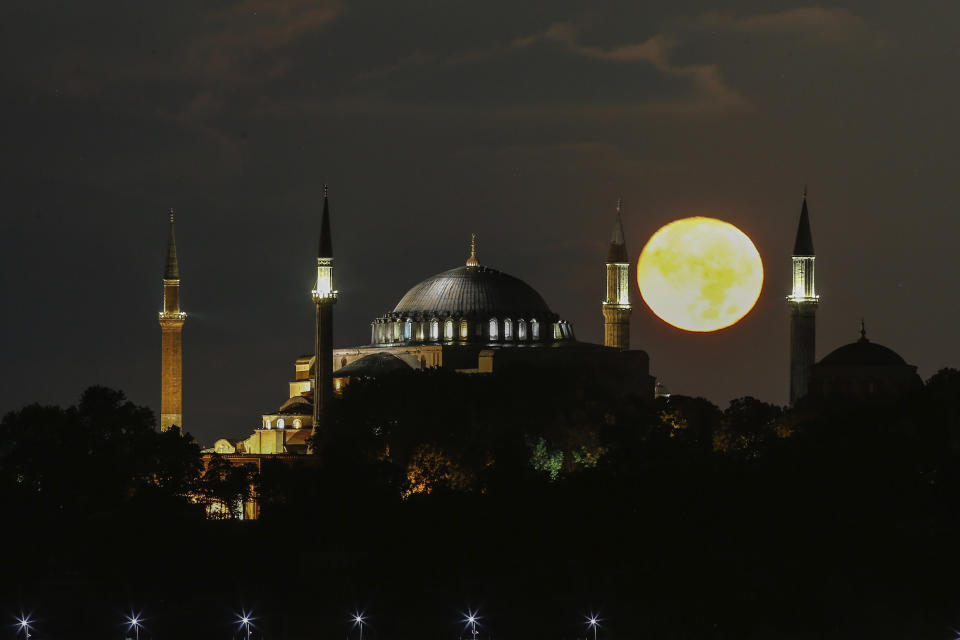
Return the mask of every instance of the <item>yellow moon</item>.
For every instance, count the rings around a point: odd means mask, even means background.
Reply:
[[[646,244],[638,260],[637,281],[643,299],[653,312],[664,321],[683,330],[701,332],[715,331],[735,324],[752,309],[761,292],[763,280],[763,264],[758,251],[748,236],[732,224],[709,217],[692,217],[674,221],[659,229]]]

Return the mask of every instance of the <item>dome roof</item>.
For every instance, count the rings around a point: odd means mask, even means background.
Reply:
[[[475,314],[494,316],[505,315],[519,316],[551,315],[551,311],[542,297],[531,287],[522,280],[496,270],[484,267],[461,266],[430,277],[410,289],[395,307],[393,313],[403,315],[431,314],[464,316]]]
[[[871,342],[864,337],[856,342],[842,346],[833,351],[821,360],[819,364],[829,366],[875,366],[879,365],[896,366],[906,366],[907,364],[903,358],[890,348]]]
[[[408,371],[412,368],[400,358],[392,354],[383,352],[366,355],[347,365],[333,372],[333,377],[377,377],[401,371]]]

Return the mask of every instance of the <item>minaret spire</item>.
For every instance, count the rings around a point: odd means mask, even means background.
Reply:
[[[790,294],[787,299],[791,312],[791,332],[790,403],[794,404],[807,393],[811,368],[815,360],[815,317],[820,295],[816,294],[815,271],[815,255],[807,202],[807,190],[804,186],[801,210],[792,257],[792,285]]]
[[[317,274],[315,287],[312,292],[312,299],[315,305],[315,353],[313,377],[313,432],[323,428],[330,404],[333,398],[333,306],[336,302],[338,293],[334,288],[333,273],[333,256],[328,191],[328,186],[324,185],[320,232],[318,241]]]
[[[172,207],[169,211],[169,231],[168,248],[166,266],[164,279],[179,279],[179,270],[175,238],[174,219],[174,211]]]
[[[602,305],[602,311],[604,319],[604,345],[624,350],[629,349],[629,322],[632,311],[629,293],[629,260],[625,243],[622,220],[622,198],[618,198],[616,205],[616,216],[606,260],[606,297]]]
[[[179,296],[180,276],[174,229],[174,211],[169,209],[169,233],[167,257],[163,280],[163,309],[159,314],[159,323],[161,327],[161,406],[160,427],[164,432],[174,426],[182,428],[182,329],[187,315],[181,311]]]

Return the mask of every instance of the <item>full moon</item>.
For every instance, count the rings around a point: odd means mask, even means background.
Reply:
[[[683,330],[701,332],[715,331],[735,324],[752,309],[761,292],[763,280],[763,265],[760,255],[750,238],[734,225],[717,219],[705,217],[692,217],[674,221],[659,229],[646,244],[638,260],[637,281],[643,299],[653,312],[664,321]]]

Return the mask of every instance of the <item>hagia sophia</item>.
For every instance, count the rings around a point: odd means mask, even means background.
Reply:
[[[225,455],[236,463],[259,462],[259,457],[310,455],[310,435],[324,425],[325,411],[351,379],[386,376],[393,372],[441,368],[464,374],[486,374],[537,367],[585,369],[623,392],[654,398],[656,383],[645,351],[629,348],[629,324],[632,311],[630,259],[623,232],[621,201],[617,203],[613,228],[606,259],[605,297],[601,305],[604,345],[579,342],[570,323],[554,312],[540,294],[523,280],[481,264],[474,235],[466,262],[431,276],[409,289],[393,308],[371,321],[369,344],[350,347],[333,346],[334,309],[340,295],[335,286],[330,201],[324,186],[318,246],[315,286],[311,293],[315,314],[314,353],[296,358],[288,396],[277,409],[262,415],[260,427],[244,440],[221,439],[204,452]],[[869,402],[905,394],[923,385],[915,369],[894,351],[867,339],[862,320],[859,340],[835,349],[819,361],[815,360],[816,314],[820,301],[815,282],[815,255],[807,199],[804,193],[792,258],[792,288],[786,300],[790,313],[790,405],[828,401]],[[159,315],[162,341],[161,430],[183,425],[181,333],[187,316],[180,308],[180,273],[171,211],[166,268],[163,279],[163,309]],[[342,268],[349,268],[349,257]]]

